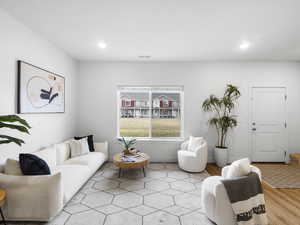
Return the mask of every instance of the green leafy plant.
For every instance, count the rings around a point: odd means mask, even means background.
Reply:
[[[2,115],[4,116],[0,116],[0,129],[2,128],[6,128],[16,130],[20,132],[29,134],[29,129],[31,128],[27,122],[23,119],[16,115]],[[17,138],[6,135],[0,134],[0,144],[5,144],[14,143],[20,146],[25,143],[22,139]]]
[[[124,153],[126,154],[130,153],[131,152],[129,151],[134,149],[134,145],[136,144],[136,139],[133,139],[127,140],[123,137],[119,138],[118,139],[119,143],[123,146],[124,149],[123,150]]]
[[[205,112],[210,112],[214,113],[213,117],[209,119],[209,124],[215,127],[217,131],[218,137],[218,143],[216,147],[221,148],[226,148],[226,140],[228,133],[229,129],[231,129],[237,126],[236,116],[231,113],[235,107],[237,99],[241,96],[239,89],[235,85],[228,84],[225,91],[224,95],[220,98],[216,97],[215,95],[211,95],[203,102],[202,107]]]

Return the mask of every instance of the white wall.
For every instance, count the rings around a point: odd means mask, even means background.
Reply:
[[[215,131],[207,126],[207,115],[202,112],[201,103],[211,93],[222,94],[226,83],[232,83],[241,87],[242,95],[238,109],[239,125],[230,139],[230,160],[250,155],[249,130],[249,88],[253,85],[286,86],[288,91],[288,108],[289,152],[300,152],[300,141],[298,137],[300,124],[300,92],[299,88],[300,80],[300,63],[278,62],[239,62],[199,63],[195,62],[185,63],[174,62],[154,63],[81,62],[78,68],[77,62],[47,41],[27,28],[0,9],[0,114],[14,114],[16,110],[16,88],[17,66],[16,61],[20,59],[62,75],[66,77],[66,114],[44,114],[22,115],[32,126],[31,135],[17,135],[26,141],[25,145],[20,148],[13,144],[0,146],[0,164],[8,157],[14,157],[20,152],[30,152],[73,136],[74,134],[81,135],[93,133],[96,141],[109,140],[112,154],[121,150],[116,142],[117,126],[117,105],[116,91],[117,85],[184,85],[185,91],[184,111],[185,117],[184,125],[185,137],[191,135],[204,136],[208,139],[210,148],[209,160],[212,161],[212,149],[215,143]],[[153,161],[176,161],[176,152],[179,146],[180,142],[163,142],[141,141],[137,144],[141,150],[150,154]],[[79,77],[76,76],[79,69]]]
[[[17,60],[23,60],[45,69],[65,76],[66,88],[66,113],[62,114],[36,114],[28,115],[22,114],[21,116],[27,120],[33,128],[30,131],[32,135],[16,135],[25,139],[26,144],[20,148],[16,144],[0,145],[0,164],[8,157],[12,157],[17,156],[20,151],[25,152],[30,152],[35,151],[40,148],[60,141],[74,135],[76,117],[76,110],[75,106],[76,100],[76,83],[78,68],[78,63],[43,38],[33,32],[0,9],[0,100],[0,115],[12,114],[16,114],[17,74]]]
[[[288,110],[289,148],[290,152],[300,152],[300,141],[299,137],[300,123],[300,88],[300,63],[276,62],[266,62],[262,63],[254,62],[239,62],[233,63],[229,62],[211,63],[180,63],[176,62],[164,63],[141,63],[81,62],[79,72],[79,87],[80,93],[78,98],[79,102],[78,107],[79,112],[77,134],[82,135],[89,133],[94,133],[96,141],[109,140],[112,154],[121,150],[116,142],[117,126],[117,102],[116,91],[117,85],[184,85],[185,92],[184,96],[185,132],[185,138],[190,135],[203,136],[208,139],[210,148],[208,160],[212,161],[212,149],[215,143],[215,134],[213,129],[209,129],[206,122],[207,116],[201,111],[201,105],[204,99],[210,94],[222,94],[227,83],[231,83],[239,86],[242,93],[238,109],[238,118],[239,124],[230,140],[230,160],[250,155],[249,138],[248,132],[249,128],[249,89],[251,85],[286,86],[288,91]],[[141,141],[137,144],[141,150],[150,154],[153,161],[176,161],[176,152],[179,142],[163,142]]]

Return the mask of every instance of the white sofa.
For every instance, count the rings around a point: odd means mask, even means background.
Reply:
[[[222,170],[222,176],[212,176],[205,179],[202,185],[201,202],[202,200],[202,208],[206,214],[209,219],[218,225],[237,225],[234,213],[229,199],[225,188],[221,180],[225,178],[228,172],[229,166],[225,166]],[[250,166],[252,171],[257,173],[261,180],[261,172],[258,168],[254,166]]]
[[[208,151],[207,147],[207,143],[204,139],[200,142],[202,143],[197,147],[195,151],[192,151],[188,150],[189,140],[184,142],[181,144],[181,148],[178,152],[178,163],[180,168],[186,171],[191,172],[199,172],[203,171],[206,167],[207,163]]]
[[[61,143],[37,152],[33,153],[46,161],[50,167],[51,175],[37,176],[17,176],[0,173],[0,188],[7,190],[7,199],[4,208],[4,213],[7,220],[12,221],[49,221],[59,213],[63,207],[100,167],[108,158],[108,146],[107,142],[94,144],[95,148],[95,152],[89,152],[89,154],[80,156],[74,158],[70,158],[70,150],[68,142]]]

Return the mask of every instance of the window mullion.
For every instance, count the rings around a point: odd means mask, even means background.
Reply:
[[[117,137],[120,137],[120,128],[121,112],[121,98],[120,100],[121,93],[120,95],[121,91],[118,91],[117,94],[117,110],[118,108],[117,115]]]
[[[179,106],[180,114],[180,137],[183,138],[184,136],[184,111],[183,107],[184,101],[184,94],[182,90],[180,93],[180,108]]]
[[[149,94],[149,105],[150,103],[149,107],[150,111],[149,116],[150,116],[149,121],[150,122],[149,127],[149,138],[152,138],[152,92],[150,89]]]

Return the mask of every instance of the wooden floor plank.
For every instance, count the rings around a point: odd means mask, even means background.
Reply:
[[[263,187],[265,196],[267,213],[270,225],[300,225],[300,189],[280,189],[271,187],[267,184],[263,182]],[[222,170],[214,164],[207,164],[207,170],[210,175],[220,175]]]

